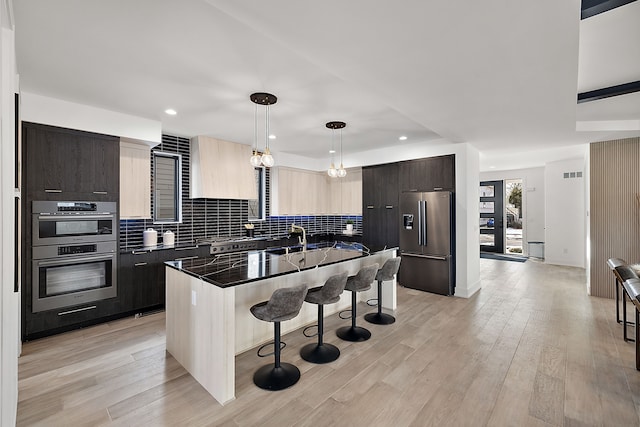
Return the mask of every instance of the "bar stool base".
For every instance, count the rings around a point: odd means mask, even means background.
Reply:
[[[274,364],[265,365],[256,371],[253,378],[255,385],[262,389],[275,391],[287,388],[297,383],[300,377],[300,372],[297,367],[289,363],[281,363],[279,368],[276,368]]]
[[[394,323],[396,319],[392,316],[388,314],[384,313],[379,313],[369,313],[364,316],[364,319],[370,323],[382,325],[386,325]]]
[[[336,329],[336,335],[340,338],[347,341],[358,342],[364,341],[368,340],[371,336],[371,332],[364,328],[356,326],[347,326]]]
[[[338,359],[340,355],[340,351],[335,345],[324,343],[320,345],[316,343],[306,344],[300,351],[300,354],[303,359],[309,362],[319,364],[329,363]]]

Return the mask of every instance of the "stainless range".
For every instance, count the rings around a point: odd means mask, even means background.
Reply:
[[[257,250],[259,246],[257,241],[249,238],[235,237],[215,237],[213,238],[203,239],[199,241],[199,243],[210,244],[210,254],[215,255],[235,252]]]

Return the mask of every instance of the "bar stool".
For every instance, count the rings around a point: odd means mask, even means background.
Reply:
[[[615,267],[614,271],[616,275],[619,282],[623,284],[626,280],[631,279],[637,279],[638,277],[634,269],[629,266],[625,264]],[[627,321],[626,298],[626,291],[623,290],[622,298],[623,302],[622,306],[623,318],[622,322],[623,328],[623,337],[624,341],[634,342],[634,339],[627,338],[627,325],[635,325],[635,323]]]
[[[356,310],[357,304],[356,297],[356,293],[371,289],[371,284],[374,280],[380,264],[375,263],[373,265],[362,267],[355,276],[349,277],[346,284],[345,289],[352,292],[351,325],[339,328],[336,332],[337,336],[343,340],[356,342],[368,340],[371,336],[370,331],[362,327],[356,326]]]
[[[623,282],[624,291],[629,297],[633,303],[635,307],[635,324],[640,325],[640,279],[633,278]],[[640,371],[640,328],[636,327],[635,330],[635,343],[636,365],[636,370]]]
[[[393,280],[399,269],[401,258],[398,257],[388,259],[380,270],[378,270],[375,279],[377,282],[377,290],[378,294],[377,303],[377,313],[369,313],[364,316],[365,320],[371,323],[385,325],[394,323],[396,319],[391,315],[382,313],[382,282]]]
[[[617,323],[621,323],[620,316],[620,294],[619,290],[623,283],[619,281],[619,278],[614,269],[619,266],[626,265],[626,261],[618,258],[611,258],[607,260],[607,264],[612,271],[615,277],[614,284],[615,291],[616,309],[616,319]]]
[[[266,355],[260,355],[260,351],[266,344],[258,349],[258,355],[263,357],[275,354],[274,364],[264,365],[256,371],[253,378],[255,384],[262,389],[273,390],[280,390],[291,386],[299,380],[300,372],[297,367],[289,363],[280,363],[281,344],[280,339],[280,322],[291,319],[297,316],[301,308],[308,289],[306,283],[292,288],[283,288],[275,290],[269,300],[255,305],[250,308],[251,313],[260,320],[274,323],[274,352]]]
[[[309,290],[305,298],[306,302],[318,305],[318,337],[317,344],[311,343],[304,346],[300,351],[301,357],[308,362],[320,364],[328,363],[337,360],[340,354],[340,350],[335,346],[327,343],[323,343],[323,305],[330,304],[338,302],[347,282],[348,272],[343,273],[329,277],[323,286],[315,288]]]

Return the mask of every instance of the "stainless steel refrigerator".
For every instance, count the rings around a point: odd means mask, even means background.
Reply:
[[[455,266],[454,213],[453,193],[445,191],[436,192],[402,192],[400,200],[400,253],[402,258],[398,280],[402,286],[444,295],[453,295],[455,287]]]

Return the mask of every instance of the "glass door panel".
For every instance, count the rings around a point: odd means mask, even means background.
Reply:
[[[504,188],[503,181],[486,181],[480,183],[479,192],[479,207],[480,219],[479,217],[480,247],[480,251],[504,253],[504,226],[503,221],[504,199]]]

